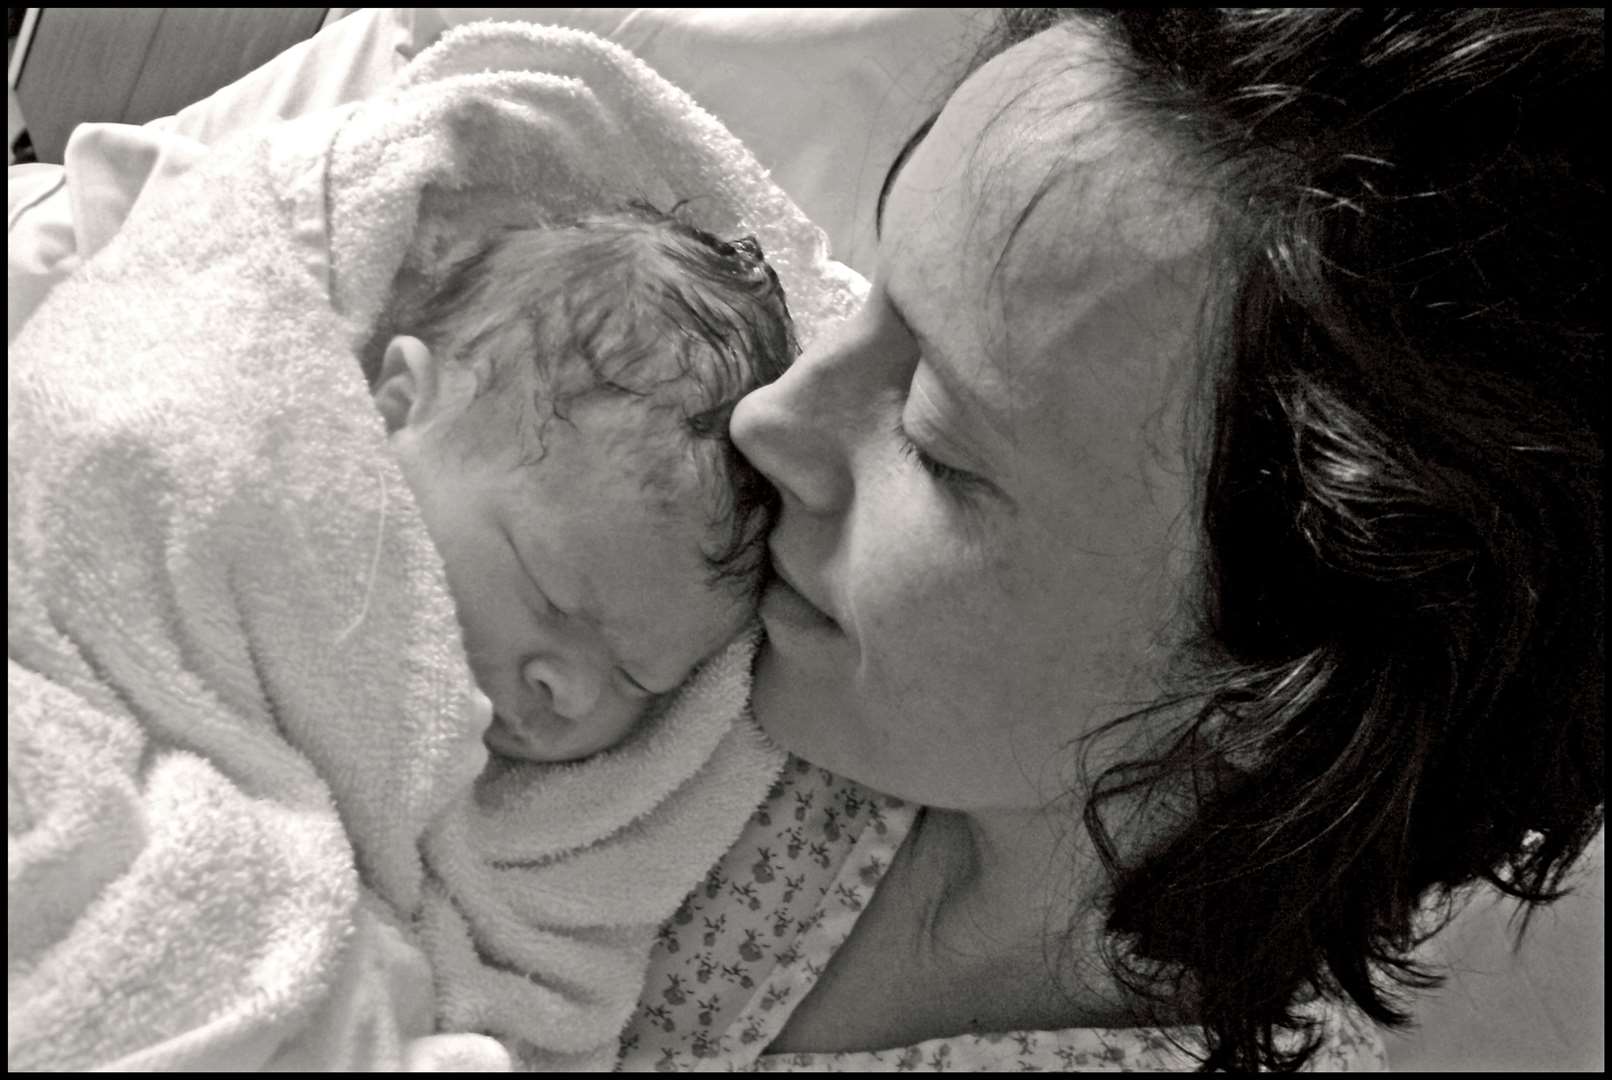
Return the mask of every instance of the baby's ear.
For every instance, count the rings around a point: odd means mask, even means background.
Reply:
[[[388,433],[393,433],[404,427],[418,425],[436,410],[439,387],[436,359],[427,345],[416,337],[396,335],[387,345],[373,392],[374,400],[386,423]]]

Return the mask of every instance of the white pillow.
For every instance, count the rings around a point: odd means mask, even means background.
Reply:
[[[874,247],[873,210],[886,171],[906,139],[942,104],[961,77],[994,17],[991,9],[560,9],[434,9],[430,14],[451,25],[477,18],[517,18],[587,29],[628,49],[718,117],[749,149],[814,222],[829,235],[831,256],[871,278]]]
[[[137,199],[188,166],[205,147],[233,131],[356,100],[375,92],[449,26],[475,19],[521,19],[586,29],[628,48],[724,122],[829,237],[832,256],[871,277],[874,204],[887,169],[905,139],[943,102],[992,19],[986,9],[449,9],[359,9],[238,80],[176,114],[139,127],[116,124],[80,124],[69,140],[62,164],[8,172],[8,342],[49,289],[114,234]]]

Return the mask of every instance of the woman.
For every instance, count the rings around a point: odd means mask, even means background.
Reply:
[[[1467,885],[1484,880],[1530,905],[1548,902],[1603,819],[1600,253],[1602,176],[1583,104],[1600,84],[1600,12],[1203,11],[1009,14],[997,45],[899,159],[881,203],[875,286],[859,316],[734,412],[733,439],[782,493],[754,701],[761,726],[808,765],[790,771],[737,848],[667,929],[622,1065],[758,1064],[769,1068],[1370,1067],[1381,1052],[1347,1017],[1404,1022],[1393,987],[1433,984],[1407,957]]]

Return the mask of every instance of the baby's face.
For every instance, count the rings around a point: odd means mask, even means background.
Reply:
[[[640,401],[614,398],[581,402],[543,429],[544,455],[537,461],[532,418],[518,419],[500,405],[465,418],[490,442],[474,454],[444,435],[444,425],[400,432],[395,442],[431,535],[445,563],[473,672],[497,718],[485,738],[490,748],[507,756],[543,761],[573,760],[607,748],[624,738],[654,697],[674,689],[746,624],[752,610],[729,591],[713,586],[701,554],[710,512],[696,483],[692,459],[675,471],[688,482],[680,497],[649,495],[621,448],[636,443],[648,416]],[[508,432],[504,447],[493,443],[499,430]]]

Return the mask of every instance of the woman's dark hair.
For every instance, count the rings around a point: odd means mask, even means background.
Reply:
[[[1319,1041],[1297,1007],[1316,995],[1351,1000],[1380,1024],[1405,1024],[1406,989],[1436,986],[1441,978],[1411,955],[1482,881],[1515,898],[1525,913],[1562,896],[1565,877],[1603,822],[1604,585],[1602,495],[1604,191],[1597,103],[1603,95],[1603,12],[1591,10],[1275,9],[1013,10],[980,59],[1072,16],[1102,33],[1116,69],[1115,113],[1163,140],[1192,199],[1212,204],[1217,268],[1201,340],[1205,434],[1197,476],[1204,554],[1182,695],[1114,724],[1191,705],[1152,757],[1108,768],[1097,779],[1084,816],[1111,874],[1108,965],[1127,987],[1155,1001],[1189,1002],[1207,1036],[1206,1070],[1293,1069],[1306,1061]],[[1188,802],[1184,822],[1143,852],[1120,851],[1104,823],[1104,804],[1141,798]]]

